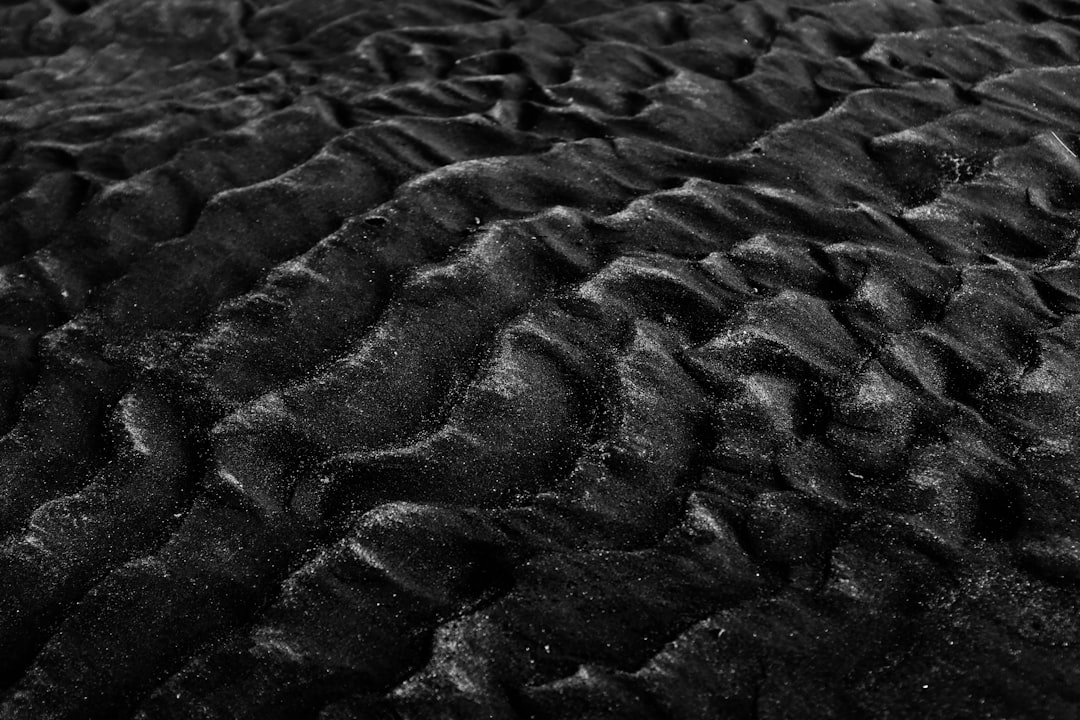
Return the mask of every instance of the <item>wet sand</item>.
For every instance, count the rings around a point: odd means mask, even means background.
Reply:
[[[1080,711],[1080,6],[1074,0],[766,0],[654,3],[621,0],[19,1],[0,3],[0,636],[0,718],[16,720],[563,718],[1074,718]]]

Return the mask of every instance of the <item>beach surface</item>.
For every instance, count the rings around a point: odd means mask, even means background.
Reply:
[[[1080,8],[1077,0],[769,0],[678,2],[615,0],[0,0],[0,718],[7,720],[557,720],[860,718],[1080,718]]]

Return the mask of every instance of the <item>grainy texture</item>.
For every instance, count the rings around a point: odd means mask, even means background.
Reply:
[[[0,718],[13,720],[84,719],[758,718],[1076,718],[1080,713],[1080,6],[1076,0],[759,0],[686,3],[615,0],[4,0],[0,6]]]

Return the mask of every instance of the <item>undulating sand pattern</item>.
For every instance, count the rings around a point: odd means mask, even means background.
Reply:
[[[1080,1],[924,0],[633,2],[625,0],[2,0],[0,15],[0,718],[7,720],[241,720],[963,718],[1080,718]]]

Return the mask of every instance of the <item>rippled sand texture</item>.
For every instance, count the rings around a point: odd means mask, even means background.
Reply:
[[[158,0],[5,0],[0,7],[0,681],[2,719],[693,718],[1075,718],[1080,708],[1080,3],[1075,0],[771,0],[641,3],[618,0]]]

